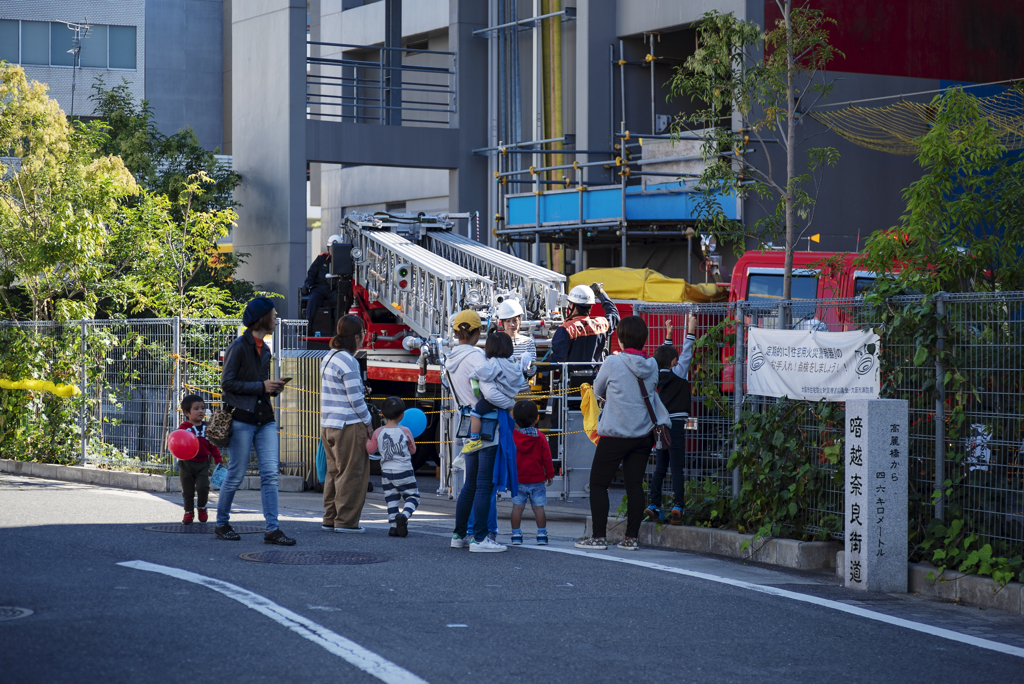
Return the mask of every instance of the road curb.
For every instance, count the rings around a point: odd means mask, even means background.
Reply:
[[[102,469],[88,466],[72,466],[0,459],[0,472],[46,479],[152,492],[180,492],[180,479],[175,475],[155,475]],[[279,492],[303,492],[303,479],[298,476],[279,475]],[[258,476],[246,476],[239,490],[260,490],[260,480]]]
[[[938,572],[936,567],[928,563],[908,563],[908,591],[932,598],[986,608],[993,608],[1024,615],[1024,584],[1011,582],[1000,588],[992,578],[986,576],[966,574],[948,570],[935,580],[929,579],[928,574]],[[839,550],[836,555],[836,574],[839,579],[844,579],[844,550]]]
[[[774,539],[754,542],[754,535],[740,533],[735,531],[701,527],[661,525],[661,529],[654,523],[646,522],[641,524],[639,542],[641,546],[708,553],[737,559],[748,560],[794,569],[834,569],[841,543],[837,542],[809,542],[786,539]],[[626,521],[609,517],[607,531],[608,540],[616,542],[623,540]],[[585,537],[592,535],[592,518],[587,516]],[[742,545],[748,540],[750,544],[745,550]]]

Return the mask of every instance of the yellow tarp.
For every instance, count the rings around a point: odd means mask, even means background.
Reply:
[[[669,278],[651,269],[619,268],[590,268],[569,277],[569,288],[580,284],[589,285],[595,282],[603,283],[604,288],[611,299],[657,302],[675,302],[702,303],[728,301],[728,291],[713,284],[690,284],[682,279]]]

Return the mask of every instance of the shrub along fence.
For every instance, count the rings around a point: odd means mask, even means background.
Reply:
[[[805,538],[843,538],[844,404],[757,397],[744,394],[745,386],[732,380],[744,377],[746,331],[750,327],[841,331],[871,328],[880,336],[881,397],[908,400],[910,412],[910,560],[928,560],[943,568],[992,575],[1001,582],[1021,574],[1024,535],[1024,292],[980,294],[957,294],[785,302],[761,300],[725,305],[675,305],[640,303],[634,309],[654,328],[668,319],[681,332],[686,312],[695,312],[701,325],[692,370],[696,424],[688,441],[686,514],[689,524],[720,526],[763,535]]]
[[[220,354],[240,332],[240,319],[170,319],[104,320],[63,322],[0,322],[0,379],[15,380],[37,379],[78,386],[82,393],[66,399],[44,391],[0,390],[0,458],[67,464],[89,464],[154,471],[172,471],[176,466],[166,447],[166,435],[184,419],[178,407],[185,394],[200,394],[211,409],[219,404]],[[274,337],[275,367],[280,368],[281,348],[295,347],[305,330],[305,321],[279,321]]]

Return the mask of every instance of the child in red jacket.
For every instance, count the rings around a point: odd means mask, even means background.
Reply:
[[[513,545],[522,545],[523,539],[520,524],[527,500],[529,500],[536,519],[537,527],[537,545],[546,545],[548,541],[544,508],[546,504],[546,486],[551,485],[554,474],[551,454],[547,439],[537,431],[536,426],[539,421],[539,412],[534,401],[524,400],[516,403],[513,409],[513,416],[517,426],[514,433],[519,484],[518,493],[512,498],[513,506],[511,518],[512,535],[511,540]]]
[[[218,465],[222,460],[219,450],[206,439],[205,434],[207,426],[205,422],[206,408],[203,399],[197,395],[188,395],[182,401],[180,406],[187,419],[177,428],[190,431],[198,437],[199,447],[197,454],[190,460],[178,460],[178,466],[185,511],[182,523],[187,525],[192,523],[194,519],[193,509],[195,496],[198,495],[198,516],[200,522],[208,522],[207,503],[210,486],[209,460],[211,455]]]

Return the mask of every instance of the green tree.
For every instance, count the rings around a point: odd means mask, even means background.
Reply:
[[[6,316],[13,318],[25,313],[35,319],[67,319],[91,316],[110,279],[125,266],[108,259],[110,245],[131,242],[138,233],[128,219],[124,199],[139,196],[141,190],[118,156],[96,156],[99,141],[103,138],[103,126],[96,123],[69,123],[55,101],[48,98],[45,85],[27,81],[22,68],[0,63],[0,147],[9,155],[0,160],[0,293]],[[148,200],[143,196],[137,204],[144,207]]]
[[[6,317],[42,320],[64,320],[95,317],[99,309],[111,315],[147,313],[156,315],[211,316],[236,315],[242,306],[230,270],[219,263],[216,242],[227,234],[237,215],[230,206],[217,207],[216,181],[206,176],[202,169],[176,182],[173,193],[159,193],[140,185],[118,155],[111,153],[108,126],[102,122],[69,122],[42,84],[27,81],[21,68],[0,63],[0,148],[9,152],[0,161],[0,300]]]
[[[1024,157],[1007,154],[996,129],[979,108],[976,98],[955,87],[936,97],[931,104],[934,115],[933,125],[919,141],[918,161],[925,175],[902,193],[908,206],[897,227],[874,233],[866,242],[867,265],[878,272],[892,272],[894,263],[899,265],[899,273],[885,291],[909,289],[923,293],[967,291],[1024,290],[1024,267],[1020,258],[1024,255]]]
[[[223,211],[237,206],[232,191],[243,181],[239,174],[217,160],[218,149],[211,151],[204,149],[190,127],[167,136],[160,133],[155,122],[153,112],[147,100],[137,101],[130,92],[126,81],[108,88],[101,78],[94,83],[91,99],[95,106],[97,115],[109,125],[108,137],[102,148],[104,153],[119,155],[142,187],[168,198],[171,215],[180,226],[186,223],[188,213]],[[256,291],[252,283],[238,278],[236,272],[248,253],[220,252],[196,264],[197,268],[188,278],[191,287],[221,289],[239,306],[250,299]],[[200,175],[203,179],[199,184],[192,181]]]
[[[672,131],[700,137],[705,168],[696,185],[703,194],[698,211],[702,229],[742,250],[747,238],[756,239],[760,247],[784,235],[786,249],[783,299],[790,299],[794,248],[811,224],[824,168],[835,165],[839,153],[832,147],[807,148],[805,173],[797,173],[797,152],[807,141],[797,128],[811,106],[831,91],[832,85],[817,78],[833,58],[842,54],[828,43],[828,29],[835,21],[802,3],[794,7],[792,0],[775,0],[781,15],[773,29],[764,32],[757,24],[715,11],[705,14],[697,28],[697,48],[682,67],[678,67],[670,83],[670,97],[688,96],[700,106],[694,114],[678,116]],[[722,195],[755,196],[760,200],[774,199],[775,207],[751,227],[727,218],[719,200]],[[765,143],[777,143],[784,152],[785,164],[781,170],[774,165]],[[750,141],[756,141],[767,157],[761,165],[748,157]]]

